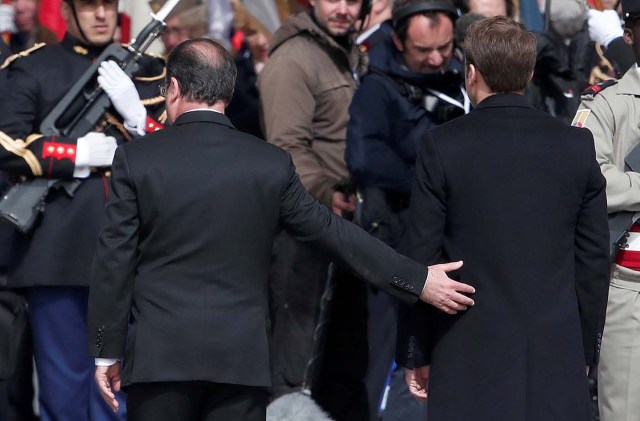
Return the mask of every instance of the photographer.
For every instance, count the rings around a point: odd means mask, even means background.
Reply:
[[[454,23],[457,17],[457,10],[449,0],[396,0],[392,10],[393,34],[375,47],[375,54],[370,55],[369,71],[356,92],[350,108],[350,119],[347,131],[346,163],[363,200],[358,212],[359,222],[364,229],[393,247],[397,247],[404,232],[418,143],[424,131],[464,114],[470,106],[465,99],[462,65],[454,56]],[[384,384],[393,359],[393,343],[388,339],[395,337],[396,303],[393,298],[372,290],[368,293],[369,319],[368,327],[369,361],[366,383],[372,415],[376,415],[384,389]],[[422,409],[415,408],[418,404],[409,399],[403,407],[401,419],[410,419],[408,413],[419,414]]]

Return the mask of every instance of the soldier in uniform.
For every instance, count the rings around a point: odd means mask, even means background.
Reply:
[[[633,215],[640,210],[640,178],[639,169],[631,163],[635,154],[640,154],[640,149],[634,150],[640,142],[640,69],[637,64],[631,67],[619,81],[607,81],[586,89],[572,125],[589,129],[593,134],[598,162],[607,182],[606,193],[610,218],[628,215],[629,225],[624,244],[616,245],[615,261],[612,266],[606,320],[603,333],[598,372],[599,411],[602,421],[640,419],[640,375],[640,354],[637,347],[640,342],[640,269],[640,224],[630,222],[636,219]],[[622,0],[622,6],[625,20],[624,41],[633,48],[636,62],[640,63],[640,0]]]
[[[0,169],[18,176],[82,181],[72,194],[64,188],[49,190],[44,211],[30,232],[17,238],[9,271],[9,287],[26,288],[34,340],[34,353],[39,382],[40,420],[93,420],[124,419],[123,410],[116,414],[104,403],[93,380],[94,362],[86,353],[87,334],[86,317],[90,267],[108,195],[109,170],[116,145],[155,128],[165,100],[160,94],[164,76],[164,61],[147,56],[141,58],[139,71],[131,81],[114,62],[104,62],[100,67],[98,82],[109,96],[113,105],[93,131],[79,138],[60,136],[46,136],[40,133],[41,122],[111,42],[117,21],[118,0],[65,0],[60,7],[68,29],[61,43],[43,47],[39,45],[4,62],[3,67],[8,70],[7,88],[0,104]]]

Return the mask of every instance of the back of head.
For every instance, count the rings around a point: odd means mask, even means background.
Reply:
[[[523,25],[508,17],[498,16],[473,23],[467,30],[465,40],[465,59],[467,67],[472,64],[482,76],[489,89],[494,93],[503,93],[520,92],[524,90],[530,78],[535,66],[537,51],[537,41],[535,35],[528,31]]]
[[[411,17],[418,15],[422,15],[435,22],[437,22],[441,14],[446,14],[454,23],[458,16],[458,11],[451,0],[395,0],[392,9],[392,22],[394,31],[400,40],[404,42],[405,40]]]
[[[231,101],[233,94],[237,72],[233,59],[227,50],[217,42],[206,38],[196,38],[181,43],[171,51],[167,59],[166,69],[166,78],[169,82],[173,76],[177,81],[183,97],[190,101],[212,105],[219,101],[223,101],[226,105]]]

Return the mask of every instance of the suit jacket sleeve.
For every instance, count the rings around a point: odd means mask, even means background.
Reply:
[[[442,246],[446,216],[446,208],[445,177],[432,134],[429,130],[425,135],[419,151],[410,209],[408,227],[405,241],[401,249],[410,257],[420,263],[427,265],[442,262]],[[433,334],[438,311],[435,307],[419,303],[411,307],[401,305],[399,312],[396,352],[396,361],[399,365],[409,368],[424,366],[430,363],[431,350],[433,346]]]
[[[113,163],[113,174],[111,182],[111,190],[106,210],[106,225],[100,234],[97,249],[92,268],[89,297],[88,342],[90,355],[94,357],[107,358],[122,358],[124,354],[130,308],[131,309],[138,239],[139,222],[136,190],[131,178],[125,150],[120,146],[116,151]]]
[[[576,291],[580,315],[584,350],[587,364],[591,365],[597,362],[602,330],[603,330],[607,304],[609,280],[609,234],[607,220],[606,182],[596,160],[594,147],[590,145],[590,154],[591,164],[589,180],[585,190],[584,199],[577,221],[575,237],[575,273]],[[593,145],[590,133],[583,130],[583,136],[588,137],[586,141]]]
[[[295,172],[295,168],[289,158],[285,187],[283,188],[280,217],[283,228],[299,241],[306,242],[327,254],[332,260],[378,288],[408,303],[415,303],[423,289],[427,274],[427,268],[399,254],[390,247],[369,235],[359,227],[337,216],[311,196],[304,188]]]

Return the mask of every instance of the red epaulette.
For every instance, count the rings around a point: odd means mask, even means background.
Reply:
[[[159,130],[163,129],[164,127],[165,126],[152,118],[148,116],[147,115],[146,125],[145,129],[146,133],[152,133]]]
[[[610,79],[588,87],[582,92],[582,95],[596,95],[608,87],[615,85],[618,81],[614,79]]]

